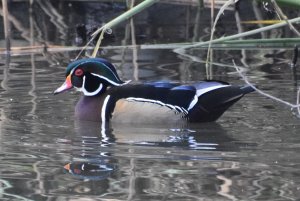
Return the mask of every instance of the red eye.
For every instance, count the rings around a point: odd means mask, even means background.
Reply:
[[[82,76],[83,74],[83,70],[79,68],[75,70],[75,75],[78,76]]]

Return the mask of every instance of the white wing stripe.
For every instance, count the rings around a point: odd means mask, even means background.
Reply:
[[[191,102],[188,108],[188,111],[193,108],[198,101],[198,97],[199,96],[195,95],[193,100]]]
[[[188,111],[184,108],[177,106],[169,104],[166,104],[160,101],[150,99],[140,98],[128,97],[130,98],[126,98],[126,100],[131,101],[145,102],[157,104],[163,106],[165,106],[173,110],[186,114],[188,114]]]
[[[197,91],[196,93],[197,97],[199,97],[204,94],[210,91],[221,88],[231,86],[229,85],[216,85],[218,86],[213,86],[206,88],[197,90]]]
[[[123,82],[125,83],[120,84],[113,81],[103,76],[93,73],[91,73],[91,74],[100,78],[107,81],[108,82],[116,86],[121,86],[129,83],[130,81],[131,80],[127,81]]]
[[[229,85],[216,85],[218,86],[213,86],[206,88],[197,90],[196,95],[195,95],[193,100],[191,102],[188,108],[188,111],[192,109],[196,104],[198,101],[198,97],[199,97],[204,94],[210,91],[214,91],[213,90],[221,88],[231,86]]]

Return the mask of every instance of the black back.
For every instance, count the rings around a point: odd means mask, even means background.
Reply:
[[[144,98],[146,103],[148,99],[151,100],[183,108],[187,111],[197,92],[196,87],[191,85],[181,85],[173,83],[150,83],[146,84],[141,84],[125,85],[117,87],[112,87],[106,92],[111,96],[110,101],[108,108],[110,112],[107,118],[109,118],[112,111],[114,110],[115,104],[119,99],[132,98],[137,98],[140,102]],[[235,86],[227,85],[224,87],[220,88],[209,91],[203,94],[198,97],[198,101],[188,112],[187,117],[190,122],[209,122],[217,120],[226,110],[246,94],[251,92],[254,90],[249,86],[241,87]]]

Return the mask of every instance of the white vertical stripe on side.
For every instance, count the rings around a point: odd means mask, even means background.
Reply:
[[[108,95],[105,99],[102,106],[101,115],[102,124],[105,124],[106,118],[106,110],[107,104],[110,98],[110,95]]]

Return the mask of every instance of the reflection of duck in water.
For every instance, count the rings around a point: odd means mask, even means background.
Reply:
[[[106,162],[100,163],[101,162],[96,163],[84,162],[73,162],[65,165],[64,168],[67,171],[71,174],[75,176],[77,176],[84,179],[95,180],[99,180],[106,179],[115,169],[115,167],[113,165],[105,163]]]
[[[223,127],[216,123],[212,122],[213,123],[191,124],[173,125],[173,128],[167,128],[162,124],[157,124],[152,127],[145,127],[145,125],[140,125],[133,127],[125,127],[119,124],[113,124],[114,127],[110,130],[115,139],[116,142],[127,143],[138,145],[146,146],[161,147],[176,147],[188,149],[193,150],[200,150],[223,151],[238,151],[241,144],[237,144],[235,139],[228,136],[226,130],[223,129]]]
[[[75,127],[77,135],[77,138],[82,138],[81,143],[84,143],[84,147],[94,148],[105,147],[109,146],[129,144],[133,145],[154,146],[168,147],[173,146],[184,147],[192,149],[200,149],[221,150],[228,149],[233,150],[238,148],[232,144],[235,140],[228,136],[222,126],[217,123],[211,122],[213,123],[191,124],[187,123],[177,124],[171,124],[165,125],[164,123],[158,124],[135,124],[133,125],[113,123],[104,127],[97,122],[83,121],[75,121]]]
[[[55,94],[68,90],[74,87],[82,91],[84,95],[76,105],[75,114],[76,118],[83,120],[106,122],[111,120],[117,122],[124,122],[128,123],[135,122],[147,122],[151,123],[170,122],[177,122],[184,119],[190,122],[209,122],[217,120],[227,109],[246,94],[253,91],[252,87],[248,86],[239,87],[230,85],[227,83],[219,81],[205,81],[199,82],[189,85],[182,85],[166,82],[160,82],[141,84],[128,84],[128,82],[124,82],[120,79],[114,66],[109,62],[103,59],[97,58],[90,58],[78,60],[68,65],[66,72],[66,80],[62,86],[55,90]]]
[[[196,155],[191,156],[187,154],[179,157],[188,160],[220,160],[223,158],[218,154],[213,151],[238,151],[241,144],[237,144],[235,140],[228,136],[225,130],[218,123],[193,124],[177,127],[170,128],[162,124],[153,126],[146,125],[142,125],[131,127],[122,124],[112,125],[106,128],[101,127],[98,122],[80,121],[75,121],[75,127],[76,135],[72,139],[76,148],[72,154],[74,159],[64,167],[72,175],[85,179],[98,180],[102,180],[113,174],[120,167],[119,162],[115,155],[120,155],[119,150],[128,150],[128,146],[135,151],[135,157],[149,158],[154,157],[153,153],[157,154],[161,153],[161,157],[168,157],[163,154],[171,147],[177,147],[181,150],[199,150]],[[139,150],[147,150],[147,152],[142,151],[141,154],[149,154],[147,155],[139,155]],[[122,152],[121,155],[127,155]]]

